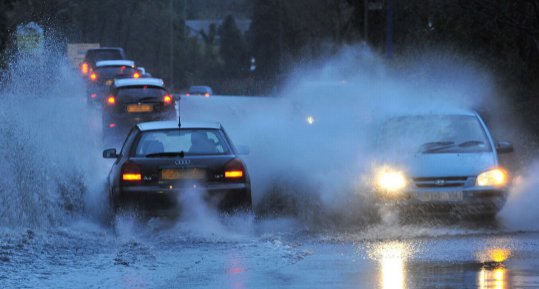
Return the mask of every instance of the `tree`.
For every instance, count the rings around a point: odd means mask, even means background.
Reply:
[[[220,39],[220,44],[219,51],[224,63],[224,75],[235,77],[239,76],[249,68],[250,60],[242,33],[237,26],[234,18],[230,15],[225,18],[225,19],[219,28],[218,32]]]
[[[249,33],[251,42],[251,48],[256,59],[257,63],[257,74],[259,77],[266,78],[274,75],[280,72],[281,61],[281,57],[283,53],[283,45],[282,38],[283,30],[282,26],[283,22],[280,4],[280,0],[256,0],[255,4]]]
[[[0,30],[0,55],[1,57],[6,49],[9,38],[9,30],[7,29],[8,25],[8,17],[7,13],[11,8],[11,0],[0,0],[0,27],[4,27],[5,28]],[[6,64],[4,59],[0,58],[0,70],[5,67]]]

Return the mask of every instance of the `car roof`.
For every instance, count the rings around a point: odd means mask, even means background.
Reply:
[[[178,121],[167,120],[165,121],[158,121],[142,122],[137,124],[138,128],[142,131],[154,130],[169,129],[178,129]],[[221,123],[217,122],[201,121],[182,121],[182,125],[181,128],[194,128],[217,129],[222,129]]]
[[[153,86],[158,86],[164,88],[164,82],[162,79],[158,78],[137,78],[139,79],[131,78],[125,78],[121,79],[114,79],[114,81],[113,86],[117,87],[136,86],[146,85]]]
[[[142,131],[158,130],[165,129],[178,129],[178,121],[153,121],[151,122],[146,122],[140,123],[136,126]],[[196,128],[209,129],[221,129],[222,127],[220,123],[218,122],[193,121],[192,121],[181,121],[181,129],[185,128],[192,129]]]
[[[476,111],[472,110],[464,109],[448,109],[444,110],[436,110],[416,111],[412,111],[405,113],[401,113],[393,115],[393,117],[410,117],[431,116],[453,116],[457,115],[466,116],[479,116],[479,115]]]
[[[100,61],[97,61],[96,63],[96,67],[113,66],[128,66],[133,67],[135,66],[134,61],[130,60],[104,60]]]
[[[123,51],[123,48],[119,47],[101,47],[97,48],[91,48],[86,51],[91,51],[108,50],[114,50]]]

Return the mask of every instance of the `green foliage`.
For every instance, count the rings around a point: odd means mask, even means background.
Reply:
[[[250,60],[245,42],[241,32],[236,25],[236,23],[233,17],[229,15],[225,19],[218,31],[220,40],[219,51],[224,63],[224,71],[226,71],[229,77],[237,77],[245,74],[248,69],[250,64]]]

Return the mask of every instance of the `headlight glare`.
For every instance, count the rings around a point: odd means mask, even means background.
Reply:
[[[478,175],[476,182],[477,187],[478,186],[488,186],[501,187],[506,185],[508,181],[508,176],[506,171],[500,168],[496,168],[482,173]]]
[[[406,179],[403,173],[399,171],[393,171],[383,170],[378,173],[376,180],[376,185],[381,189],[391,192],[396,192],[404,189],[407,183]]]

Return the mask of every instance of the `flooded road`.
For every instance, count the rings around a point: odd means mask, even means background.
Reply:
[[[5,230],[0,233],[0,280],[3,288],[533,288],[539,286],[538,272],[539,258],[539,232],[507,232],[502,229],[480,230],[449,227],[378,225],[355,232],[310,232],[291,219],[253,221],[249,216],[237,217],[222,217],[205,221],[205,227],[192,222],[179,221],[175,223],[154,220],[141,224],[128,220],[120,220],[122,227],[117,232],[84,222],[67,227],[44,230]],[[403,238],[389,238],[391,233],[402,232]]]
[[[0,188],[0,288],[530,288],[539,287],[539,228],[534,225],[536,197],[536,166],[516,184],[521,188],[513,191],[505,208],[494,223],[435,223],[428,221],[404,225],[394,220],[371,220],[373,206],[357,187],[362,169],[371,168],[368,146],[377,133],[367,125],[383,106],[382,102],[368,105],[372,99],[357,97],[356,89],[345,82],[330,82],[324,90],[316,83],[296,91],[294,98],[242,97],[183,98],[178,108],[183,120],[221,121],[236,145],[249,145],[251,153],[244,158],[251,177],[256,214],[264,206],[277,217],[261,214],[256,218],[252,215],[223,216],[193,199],[179,220],[137,220],[129,216],[118,216],[114,228],[103,222],[107,201],[104,183],[112,161],[102,159],[101,117],[98,110],[86,106],[82,81],[73,81],[72,71],[65,71],[64,81],[28,101],[20,96],[25,94],[27,86],[15,87],[6,95],[0,125],[2,154]],[[337,88],[345,90],[344,98],[311,98],[314,90],[326,96]],[[386,87],[387,81],[382,80],[379,87]]]

